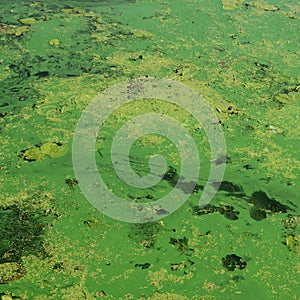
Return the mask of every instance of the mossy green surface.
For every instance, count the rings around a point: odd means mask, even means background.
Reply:
[[[23,1],[17,4],[11,1],[1,3],[0,46],[0,159],[0,270],[9,270],[0,279],[0,298],[5,299],[200,299],[299,299],[299,254],[299,172],[300,168],[299,141],[299,43],[298,39],[299,5],[294,1],[203,1],[163,1],[116,1],[114,6],[103,2]],[[140,76],[171,78],[190,86],[206,98],[221,122],[227,145],[226,172],[221,187],[210,205],[200,210],[197,205],[209,168],[209,153],[205,136],[198,124],[183,111],[158,99],[150,99],[123,107],[108,118],[98,137],[95,152],[98,169],[106,171],[102,175],[116,193],[128,201],[147,202],[161,197],[173,188],[180,164],[176,147],[163,137],[151,135],[143,136],[132,146],[133,168],[141,176],[150,172],[146,161],[153,152],[165,155],[170,169],[164,179],[152,189],[140,191],[123,184],[113,171],[108,149],[114,135],[122,124],[135,115],[151,111],[159,111],[178,119],[189,131],[197,144],[202,164],[198,188],[180,209],[160,221],[141,224],[127,224],[110,219],[92,207],[82,194],[74,176],[71,153],[73,132],[83,109],[102,91],[113,84]]]

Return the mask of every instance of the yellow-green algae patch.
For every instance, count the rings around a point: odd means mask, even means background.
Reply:
[[[41,146],[28,149],[24,151],[21,155],[24,159],[24,160],[31,161],[35,161],[43,159],[46,155],[53,158],[60,157],[64,155],[68,152],[68,148],[67,146],[60,143],[50,142],[46,142],[41,145]]]
[[[23,275],[23,271],[21,265],[17,263],[9,262],[4,263],[0,264],[0,284],[4,284],[14,280],[16,280],[20,279]]]
[[[59,157],[65,155],[68,151],[68,147],[65,145],[54,143],[53,143],[48,142],[41,145],[40,148],[41,153],[45,155],[49,155],[51,157]]]
[[[35,23],[36,23],[36,19],[34,18],[23,18],[19,20],[19,22],[25,25],[31,25]]]
[[[222,5],[224,10],[231,10],[235,9],[239,7],[241,7],[241,6],[244,2],[244,0],[222,0]]]

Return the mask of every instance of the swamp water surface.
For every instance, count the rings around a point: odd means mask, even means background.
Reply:
[[[226,299],[299,299],[300,246],[299,215],[300,123],[299,70],[299,4],[293,0],[158,1],[1,1],[0,6],[0,191],[0,299]],[[137,175],[144,176],[150,172],[148,161],[153,153],[164,155],[167,167],[159,183],[152,187],[141,189],[127,185],[115,174],[109,151],[114,136],[122,125],[133,117],[151,112],[172,117],[186,127],[198,148],[201,164],[200,175],[184,205],[171,214],[166,209],[158,207],[155,212],[162,219],[141,223],[123,222],[107,217],[91,205],[84,196],[73,170],[72,155],[73,134],[82,112],[97,95],[115,84],[139,77],[171,79],[190,87],[206,99],[218,119],[226,141],[226,171],[217,193],[207,206],[199,207],[198,202],[207,180],[211,164],[209,143],[201,125],[182,108],[160,99],[140,99],[122,107],[108,117],[97,137],[95,148],[95,159],[104,181],[115,194],[132,203],[148,203],[162,197],[175,189],[188,190],[191,183],[180,177],[181,163],[177,147],[165,137],[153,134],[144,135],[135,141],[130,151],[130,165]]]

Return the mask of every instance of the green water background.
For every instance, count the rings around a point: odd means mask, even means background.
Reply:
[[[295,1],[141,1],[113,5],[50,1],[13,3],[9,0],[1,3],[0,106],[0,151],[1,155],[0,200],[0,295],[4,299],[202,299],[295,299],[299,297],[299,145],[299,6]],[[116,83],[146,75],[177,80],[193,88],[207,99],[221,122],[227,145],[227,163],[224,181],[210,206],[200,211],[196,207],[201,191],[192,194],[184,206],[159,222],[140,224],[127,224],[110,219],[94,209],[81,193],[74,177],[71,148],[74,129],[83,110],[102,90]],[[129,201],[148,201],[172,190],[172,180],[165,180],[154,190],[138,191],[121,184],[114,175],[103,150],[115,131],[131,114],[144,112],[140,105],[111,117],[98,140],[96,152],[98,166],[107,168],[107,179],[117,193],[127,196]],[[176,149],[165,140],[149,136],[137,142],[132,152],[138,162],[142,158],[142,174],[147,171],[147,154],[155,150],[165,155],[169,165],[180,170]],[[209,157],[205,137],[197,125],[179,111],[178,116],[187,126],[198,145],[203,164],[203,177],[207,174]],[[171,107],[154,101],[155,108],[175,115]],[[241,261],[229,261],[234,253]],[[199,186],[205,185],[205,179],[199,179]]]

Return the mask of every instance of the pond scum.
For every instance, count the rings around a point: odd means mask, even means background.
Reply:
[[[299,133],[299,45],[298,39],[299,7],[293,0],[159,1],[116,1],[112,3],[100,1],[24,1],[1,1],[0,52],[0,171],[0,299],[186,299],[299,299],[300,246],[299,215]],[[160,221],[141,224],[128,224],[109,219],[91,206],[80,191],[72,166],[72,137],[77,122],[84,108],[104,89],[116,83],[142,76],[174,79],[194,89],[207,99],[220,121],[227,142],[226,173],[217,195],[209,205],[201,209],[197,205],[208,172],[209,156],[207,140],[201,126],[184,111],[158,99],[143,100],[123,107],[108,118],[98,138],[95,153],[98,166],[106,171],[103,177],[115,192],[129,201],[146,202],[155,200],[171,190],[180,178],[180,163],[176,147],[162,136],[148,135],[141,138],[133,145],[132,167],[140,176],[149,172],[147,162],[150,154],[156,152],[166,156],[168,168],[161,182],[152,189],[136,190],[122,183],[113,172],[107,148],[119,127],[131,117],[150,111],[168,114],[178,120],[188,129],[198,146],[203,168],[192,195],[180,209]],[[168,215],[167,211],[158,208],[157,214]],[[180,188],[184,189],[186,183],[181,181]]]

